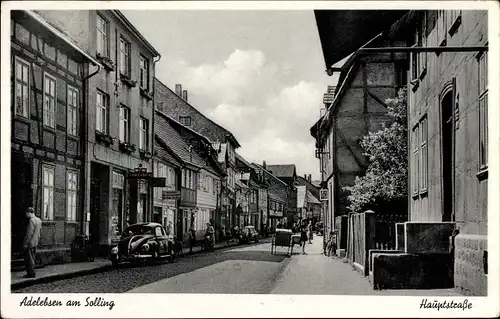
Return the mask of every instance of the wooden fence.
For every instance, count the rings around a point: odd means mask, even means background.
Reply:
[[[348,218],[347,247],[347,259],[362,273],[366,276],[369,274],[369,249],[376,249],[395,250],[395,243],[396,233],[395,224],[399,222],[403,222],[407,220],[406,214],[377,213],[370,211],[366,211],[361,213],[351,213]]]

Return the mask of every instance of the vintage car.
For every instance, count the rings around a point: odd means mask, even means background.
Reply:
[[[252,241],[257,243],[258,241],[259,243],[259,234],[255,228],[254,226],[246,226],[242,228],[240,235],[239,242],[240,244],[244,243],[248,243]]]
[[[112,248],[110,258],[113,266],[117,266],[121,262],[125,261],[156,260],[164,258],[169,258],[172,262],[175,258],[175,254],[173,251],[173,241],[169,239],[164,228],[161,224],[150,222],[152,223],[141,223],[128,226],[123,232],[120,238],[118,245]]]

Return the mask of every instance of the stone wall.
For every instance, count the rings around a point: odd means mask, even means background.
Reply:
[[[487,240],[487,236],[460,234],[455,237],[455,253],[454,276],[454,281],[456,289],[461,293],[467,295],[473,295],[486,296],[487,294]]]

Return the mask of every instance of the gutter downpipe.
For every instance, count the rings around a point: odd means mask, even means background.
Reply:
[[[155,115],[156,111],[155,102],[155,95],[156,97],[155,90],[155,67],[156,63],[160,61],[162,55],[158,54],[158,59],[153,61],[153,65],[152,72],[153,73],[152,80],[152,89],[153,93],[152,104],[152,112],[151,135],[151,155],[152,153],[151,160],[151,171],[154,178],[154,169],[155,155],[154,151],[155,131],[154,132],[155,124]],[[150,219],[152,219],[154,215],[154,187],[150,186],[149,194],[150,204],[149,210],[150,212]],[[177,206],[175,211],[174,218],[173,229],[171,230],[175,235],[176,227],[175,222],[177,221],[178,205]],[[162,203],[162,212],[161,217],[163,222],[163,200]],[[165,228],[168,225],[164,225]],[[178,201],[175,202],[178,203]]]
[[[90,236],[90,220],[85,213],[90,213],[90,187],[91,179],[86,177],[90,170],[90,161],[88,149],[89,145],[88,113],[89,108],[88,103],[89,99],[88,94],[89,87],[88,83],[89,79],[99,73],[101,69],[101,65],[97,65],[97,70],[94,72],[84,77],[82,83],[82,90],[84,94],[82,94],[83,116],[79,123],[85,124],[80,126],[83,130],[84,143],[81,143],[81,149],[83,160],[84,158],[83,173],[80,178],[81,184],[83,187],[83,191],[81,195],[83,197],[82,213],[81,233],[86,236]]]

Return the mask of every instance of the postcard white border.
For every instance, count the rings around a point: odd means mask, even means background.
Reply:
[[[235,295],[155,294],[36,294],[32,295],[66,300],[73,299],[84,302],[87,296],[99,296],[115,302],[115,307],[111,311],[106,308],[80,308],[18,307],[25,294],[10,294],[10,213],[10,174],[10,74],[9,63],[10,49],[10,9],[107,9],[136,10],[139,2],[127,1],[99,2],[93,1],[69,2],[29,1],[2,2],[1,37],[2,62],[1,163],[1,212],[1,251],[2,255],[1,270],[1,311],[2,317],[14,318],[85,317],[115,318],[188,317],[313,317],[488,317],[499,315],[499,255],[500,169],[499,161],[500,145],[499,74],[499,59],[490,58],[489,83],[493,83],[489,92],[490,99],[489,118],[490,156],[489,160],[488,235],[489,264],[488,287],[488,297],[437,297],[319,296],[275,295]],[[489,10],[489,57],[500,57],[498,20],[500,22],[498,2],[493,1],[352,1],[337,2],[295,1],[252,1],[234,2],[226,1],[210,2],[206,1],[152,2],[140,1],[140,9],[197,10],[305,10],[332,8],[339,9],[462,9]],[[473,304],[472,310],[432,310],[420,309],[421,299],[462,302],[466,299]]]

